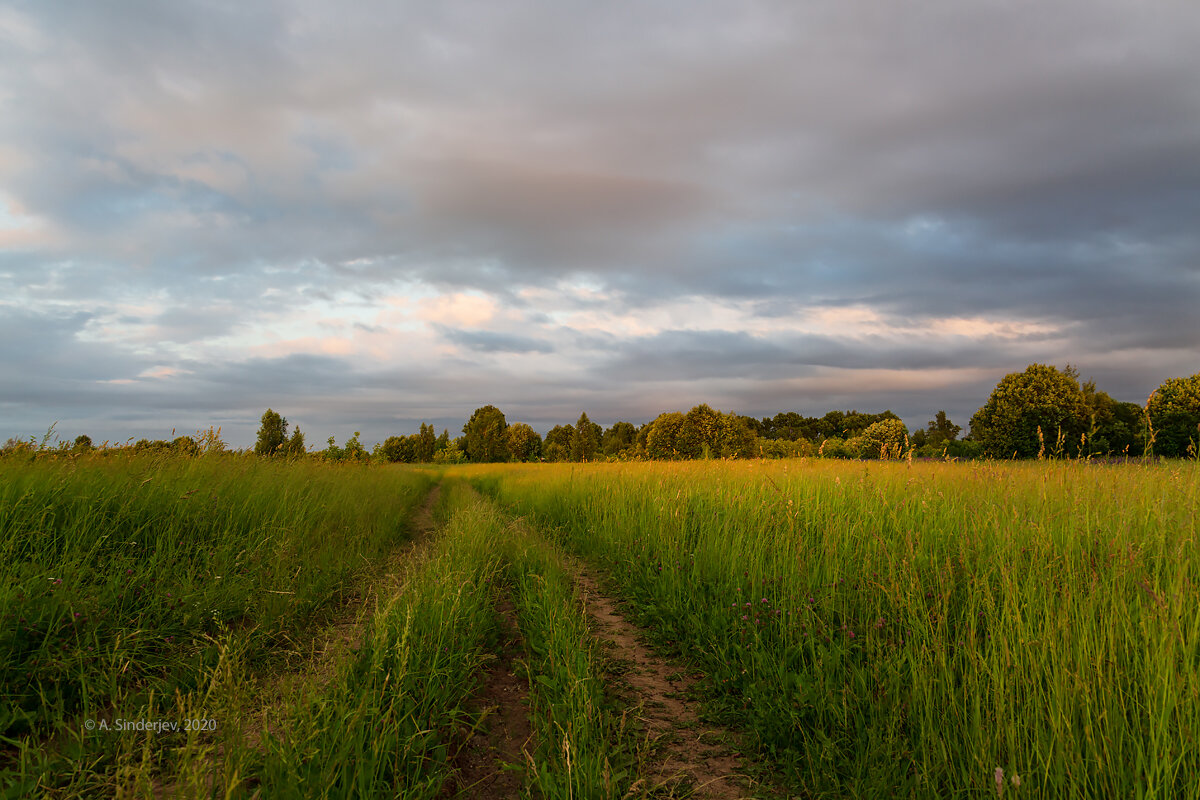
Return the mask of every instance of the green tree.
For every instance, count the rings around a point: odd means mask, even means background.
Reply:
[[[439,464],[456,464],[465,463],[467,459],[466,455],[460,447],[458,439],[448,442],[447,446],[436,451],[434,457],[434,463]]]
[[[89,452],[94,449],[92,439],[87,434],[81,434],[74,439],[73,452],[84,453]]]
[[[895,419],[887,419],[873,423],[866,428],[859,437],[858,448],[860,457],[869,458],[899,458],[904,449],[908,431],[901,420]]]
[[[284,448],[285,455],[289,458],[299,458],[306,455],[305,444],[305,436],[297,426],[293,432]]]
[[[1153,454],[1170,457],[1200,456],[1200,373],[1187,378],[1180,377],[1167,379],[1150,396],[1146,405],[1146,412],[1153,434]]]
[[[391,436],[386,438],[381,448],[382,457],[388,462],[397,463],[411,463],[414,458],[414,450],[412,438],[407,436]]]
[[[684,423],[676,439],[675,448],[681,458],[690,459],[703,456],[710,457],[717,455],[716,449],[722,422],[720,413],[706,404],[700,404],[687,411]]]
[[[601,451],[607,456],[616,456],[627,453],[636,446],[637,430],[633,423],[619,421],[614,423],[612,427],[604,431],[601,437],[600,446]]]
[[[365,461],[369,460],[369,454],[360,442],[359,438],[361,434],[359,431],[355,431],[353,436],[347,441],[343,449],[343,457],[348,460]]]
[[[571,425],[559,425],[552,428],[545,438],[543,445],[543,455],[546,461],[565,461],[569,459],[571,454],[571,446],[575,430]]]
[[[496,462],[508,460],[508,450],[506,438],[507,424],[503,414],[496,406],[488,405],[476,410],[468,422],[464,426],[463,431],[466,438],[465,449],[468,459],[473,462]]]
[[[431,463],[436,449],[437,439],[434,428],[431,424],[421,423],[414,444],[413,460],[418,463]]]
[[[435,455],[439,452],[447,448],[451,445],[450,435],[449,437],[448,429],[444,429],[435,441],[434,450]]]
[[[328,460],[339,461],[345,457],[344,451],[336,445],[335,437],[331,435],[327,441],[327,447],[321,453],[322,457]]]
[[[1142,406],[1131,402],[1115,402],[1112,411],[1112,421],[1110,427],[1101,429],[1101,433],[1108,442],[1112,453],[1133,456],[1143,456],[1147,435],[1146,414]]]
[[[680,437],[687,421],[684,413],[676,412],[664,412],[650,422],[646,434],[646,451],[649,458],[666,460],[683,458],[678,447]]]
[[[520,462],[530,462],[540,460],[542,453],[542,440],[539,434],[530,426],[524,423],[516,423],[508,427],[507,438],[508,448],[513,460]]]
[[[199,455],[200,451],[200,447],[192,437],[188,436],[178,436],[171,443],[173,449],[181,455],[192,457]]]
[[[581,462],[592,460],[599,448],[599,443],[603,430],[599,425],[592,423],[584,411],[579,418],[574,428],[570,443],[570,457],[572,461]]]
[[[287,420],[279,414],[268,408],[261,418],[261,426],[258,432],[255,448],[256,455],[263,456],[269,456],[276,455],[287,442]]]
[[[915,448],[927,447],[931,451],[940,451],[950,442],[955,441],[962,430],[961,426],[953,424],[944,410],[938,410],[934,420],[929,421],[926,429],[917,430],[912,436],[911,445]]]
[[[1007,374],[997,385],[987,402],[970,420],[971,438],[980,443],[986,455],[996,458],[1019,457],[1024,458],[1037,456],[1041,453],[1060,455],[1077,453],[1081,436],[1088,428],[1088,408],[1075,371],[1069,367],[1061,371],[1053,366],[1032,363],[1024,372]]]

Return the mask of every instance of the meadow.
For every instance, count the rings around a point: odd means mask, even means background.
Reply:
[[[6,703],[0,725],[0,784],[7,796],[446,797],[480,792],[465,779],[464,744],[496,737],[495,710],[480,699],[496,673],[503,633],[512,626],[520,652],[512,667],[526,690],[515,701],[532,731],[507,769],[528,796],[573,798],[705,796],[703,787],[649,781],[660,754],[622,697],[621,654],[602,640],[577,571],[585,564],[664,661],[698,678],[687,694],[703,718],[736,733],[736,753],[756,776],[748,797],[1200,797],[1200,709],[1200,469],[1194,461],[1105,465],[1086,461],[930,463],[799,460],[466,465],[440,468],[284,462],[227,455],[198,457],[0,459],[0,680]],[[119,719],[216,720],[215,728],[168,732],[89,730],[86,723]]]

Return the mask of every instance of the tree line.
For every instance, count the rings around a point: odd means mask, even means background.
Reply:
[[[287,419],[271,408],[263,414],[253,453],[267,457],[314,457],[332,461],[431,463],[632,460],[676,460],[706,458],[777,458],[807,456],[834,458],[1080,458],[1102,456],[1196,457],[1200,451],[1200,374],[1164,380],[1143,405],[1115,400],[1090,380],[1082,383],[1077,369],[1035,364],[1001,379],[984,405],[970,418],[968,435],[942,411],[913,433],[892,410],[875,413],[833,410],[815,418],[791,411],[760,419],[717,410],[704,403],[683,411],[666,411],[643,425],[621,420],[606,428],[591,421],[585,411],[574,424],[556,425],[543,437],[526,423],[509,424],[503,412],[492,404],[477,408],[455,438],[444,428],[439,436],[431,424],[422,423],[417,434],[388,437],[368,451],[356,432],[341,447],[330,436],[324,449],[310,452],[298,427],[289,432]],[[118,449],[123,451],[193,455],[225,451],[217,429],[171,440],[141,440]],[[94,449],[91,439],[83,434],[72,443],[60,442],[58,451],[81,454]],[[0,454],[47,449],[44,444],[9,439]]]
[[[704,403],[683,411],[665,412],[641,426],[621,420],[606,429],[590,420],[585,411],[574,424],[556,425],[543,437],[526,423],[509,424],[501,410],[492,404],[476,409],[458,437],[452,439],[446,429],[437,437],[431,424],[422,423],[417,434],[390,437],[369,453],[358,443],[358,433],[339,449],[330,438],[327,448],[315,455],[333,460],[355,459],[410,463],[574,461],[653,459],[825,457],[830,458],[975,457],[1004,458],[1122,456],[1195,456],[1200,438],[1200,375],[1166,380],[1143,405],[1115,400],[1091,381],[1081,383],[1076,368],[1032,364],[1022,372],[1009,374],[999,382],[985,404],[971,418],[969,435],[960,438],[961,428],[939,410],[925,427],[910,432],[898,415],[889,410],[878,413],[833,410],[817,418],[786,411],[761,419],[719,411]],[[288,440],[285,420],[270,409],[264,416],[256,453],[294,455],[297,431]]]

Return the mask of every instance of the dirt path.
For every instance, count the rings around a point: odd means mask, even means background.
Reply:
[[[595,625],[596,636],[609,644],[608,657],[627,670],[622,677],[627,685],[624,695],[631,706],[638,708],[638,717],[645,729],[650,750],[648,767],[630,792],[631,797],[677,798],[712,798],[716,800],[738,800],[751,797],[751,781],[744,773],[736,734],[720,726],[703,723],[698,716],[696,704],[685,698],[694,681],[677,667],[656,656],[641,642],[642,632],[619,612],[615,601],[605,593],[585,563],[575,560],[572,565],[581,594]]]
[[[498,657],[486,674],[474,703],[482,711],[479,726],[464,743],[455,759],[456,774],[442,795],[448,797],[470,797],[474,800],[503,800],[520,796],[523,784],[523,766],[528,763],[533,734],[529,716],[527,680],[517,673],[515,659],[524,651],[515,609],[510,599],[506,597],[496,606],[504,627]]]

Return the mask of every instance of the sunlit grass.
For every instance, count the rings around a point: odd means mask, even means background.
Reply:
[[[71,792],[112,790],[112,784],[144,785],[179,741],[151,735],[118,735],[85,729],[88,720],[177,718],[182,711],[209,717],[230,706],[250,674],[273,657],[278,647],[337,608],[363,574],[377,568],[382,556],[407,536],[406,520],[433,478],[416,470],[331,468],[315,464],[281,464],[242,458],[84,458],[67,461],[0,461],[0,681],[6,701],[0,709],[0,729],[9,750],[0,768],[14,785]],[[219,719],[226,729],[238,721]]]
[[[797,461],[780,462],[474,467],[462,471],[518,511],[536,518],[573,551],[606,564],[626,595],[640,606],[643,622],[704,667],[719,715],[747,727],[808,793],[830,795],[993,793],[995,767],[1021,780],[1020,794],[1034,796],[1196,796],[1200,722],[1200,566],[1196,537],[1200,506],[1200,472],[1195,463],[1103,466],[1083,463],[868,464]]]

